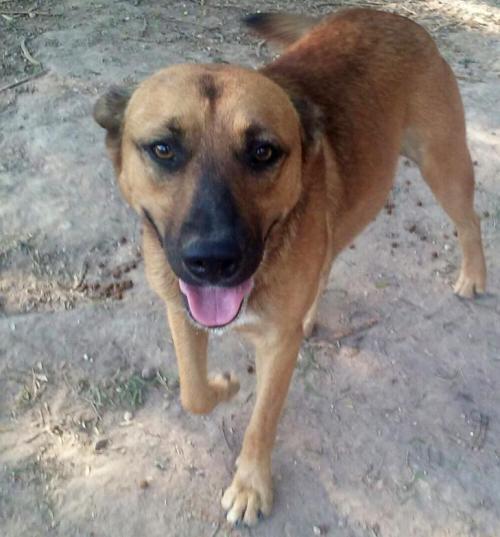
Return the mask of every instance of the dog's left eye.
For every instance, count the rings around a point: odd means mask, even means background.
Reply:
[[[253,168],[257,169],[261,169],[271,165],[278,160],[282,153],[280,149],[272,144],[268,143],[259,143],[251,147],[249,157],[250,164]]]
[[[257,147],[254,152],[254,159],[260,162],[266,162],[270,160],[272,158],[273,154],[273,147],[267,144],[266,145],[262,145]]]

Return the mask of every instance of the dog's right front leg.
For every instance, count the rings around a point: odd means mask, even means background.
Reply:
[[[177,359],[179,373],[181,402],[185,409],[196,414],[205,414],[210,412],[218,403],[228,400],[239,391],[239,381],[230,374],[219,375],[209,378],[207,371],[207,358],[208,334],[202,330],[196,328],[187,320],[185,313],[167,305],[168,320],[174,343]]]

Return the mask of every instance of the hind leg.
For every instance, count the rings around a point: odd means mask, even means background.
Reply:
[[[454,288],[455,293],[463,297],[473,297],[475,293],[485,292],[486,268],[481,238],[480,221],[474,210],[474,172],[469,152],[467,147],[463,107],[455,78],[450,68],[440,57],[436,63],[429,69],[419,91],[416,91],[409,108],[409,123],[403,145],[403,152],[417,163],[423,176],[437,199],[456,227],[463,256],[460,274]]]
[[[473,208],[474,186],[474,178],[472,165],[467,148],[463,145],[459,151],[450,151],[449,146],[445,157],[442,153],[437,155],[431,150],[424,157],[421,166],[422,174],[432,190],[435,196],[454,223],[456,227],[463,257],[460,274],[454,288],[455,293],[460,296],[470,298],[476,293],[484,293],[486,280],[486,268],[481,238],[480,223],[479,219]]]

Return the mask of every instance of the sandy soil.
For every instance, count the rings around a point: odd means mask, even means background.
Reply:
[[[495,1],[310,2],[142,1],[0,1],[0,526],[3,537],[40,536],[126,537],[131,536],[284,536],[333,535],[341,537],[492,537],[500,535],[500,41],[500,5]],[[431,31],[459,77],[467,114],[470,144],[477,172],[477,208],[483,219],[484,240],[489,269],[489,294],[473,302],[458,300],[450,290],[460,260],[454,230],[409,161],[402,161],[389,205],[376,221],[337,262],[321,305],[319,333],[303,345],[274,455],[276,502],[272,517],[253,530],[227,527],[218,501],[229,481],[254,398],[253,355],[232,336],[211,342],[212,370],[237,370],[243,387],[234,401],[204,418],[189,416],[180,408],[174,355],[162,305],[145,284],[139,245],[138,221],[120,200],[103,147],[103,134],[89,116],[93,101],[108,84],[140,80],[156,69],[175,62],[225,61],[257,66],[274,54],[243,32],[237,20],[257,8],[324,13],[341,4],[379,7],[413,17]]]

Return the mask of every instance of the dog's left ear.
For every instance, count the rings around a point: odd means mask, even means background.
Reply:
[[[267,76],[285,91],[292,103],[299,117],[301,128],[301,133],[304,159],[314,153],[324,132],[324,120],[323,113],[321,109],[286,72],[278,72],[273,69],[273,63],[269,66],[264,68],[261,73]]]
[[[320,108],[307,97],[299,96],[291,94],[290,98],[298,114],[301,125],[303,147],[305,156],[309,155],[316,148],[321,137],[324,131],[324,125],[323,114]]]
[[[111,86],[107,92],[98,99],[94,106],[93,112],[93,116],[96,122],[102,127],[107,130],[106,141],[106,146],[116,172],[118,174],[121,168],[121,139],[123,119],[126,107],[132,93],[132,89],[116,86]]]

